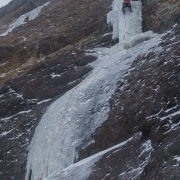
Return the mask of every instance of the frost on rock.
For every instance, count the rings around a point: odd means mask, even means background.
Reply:
[[[10,32],[12,32],[12,30],[19,26],[25,24],[26,22],[24,21],[28,18],[29,21],[33,20],[38,17],[40,13],[43,8],[44,7],[49,5],[51,3],[49,2],[45,3],[44,5],[40,6],[33,10],[23,15],[22,15],[17,19],[12,22],[12,24],[10,24],[9,29],[5,32],[0,35],[0,37],[3,36],[9,35],[7,34]]]
[[[149,140],[145,141],[141,146],[140,149],[139,149],[141,153],[140,154],[137,158],[135,158],[137,162],[135,163],[130,163],[129,161],[129,167],[128,165],[127,171],[124,172],[119,175],[119,179],[124,180],[130,179],[132,180],[136,180],[142,173],[145,167],[149,162],[151,157],[151,154],[154,150],[152,146],[151,140]],[[127,161],[126,163],[128,163]]]
[[[179,163],[180,163],[180,156],[175,156],[174,159],[176,161]]]
[[[149,52],[150,49],[162,41],[158,38],[153,38],[153,39],[128,49],[129,50],[124,49],[124,44],[119,43],[109,48],[98,48],[93,50],[92,54],[97,56],[97,60],[90,65],[94,68],[87,78],[78,85],[66,93],[52,104],[50,106],[42,118],[36,129],[35,134],[29,147],[27,166],[26,180],[30,179],[33,180],[46,179],[58,174],[62,171],[65,173],[64,169],[70,167],[78,157],[78,148],[85,149],[89,144],[94,142],[91,136],[95,131],[107,118],[110,110],[109,101],[116,88],[116,85],[119,80],[123,80],[123,76],[133,62],[141,53],[145,54]],[[125,28],[126,21],[121,19],[123,18],[127,19],[130,24],[131,20],[136,26],[141,20],[141,12],[140,14],[141,5],[140,1],[133,4],[134,13],[125,15],[125,17],[117,16],[119,25]],[[126,27],[132,35],[136,35],[141,32],[141,28],[140,23],[138,28],[130,26]],[[73,168],[71,174],[76,174],[76,179],[81,179],[82,173],[75,168]],[[89,173],[93,164],[91,161],[87,167],[86,165],[86,173]],[[115,29],[113,33],[119,32],[121,36],[122,31],[127,29],[118,28],[120,29]],[[113,6],[116,7],[117,0],[115,0]],[[132,41],[127,38],[128,44]],[[109,16],[112,23],[112,16]],[[90,50],[87,54],[91,54]]]

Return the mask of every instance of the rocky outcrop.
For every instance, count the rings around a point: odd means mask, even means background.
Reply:
[[[14,0],[7,5],[1,8],[0,9],[0,33],[1,33],[7,30],[10,24],[16,19],[20,16],[34,9],[39,6],[43,5],[45,3],[49,1],[47,0]]]
[[[172,27],[175,23],[179,23],[180,21],[180,1],[178,0],[155,0],[150,0],[152,1],[146,0],[142,0],[143,6],[142,12],[143,16],[143,30],[146,31],[151,30],[155,32],[159,32],[161,33],[167,30]]]

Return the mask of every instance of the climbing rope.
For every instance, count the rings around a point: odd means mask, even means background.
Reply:
[[[105,62],[94,75],[94,79],[91,81],[91,85],[90,86],[92,85],[94,81],[97,76],[97,75],[100,71],[107,63],[111,58],[111,55]],[[67,151],[67,155],[63,162],[63,167],[64,167],[67,160],[68,159],[70,154],[69,153],[73,143],[73,138],[72,139],[72,140],[69,147],[68,147]],[[75,136],[75,135],[79,127],[79,125],[78,125],[73,133],[72,137],[76,137]],[[60,170],[59,175],[59,177],[61,173],[63,170],[64,169]],[[112,54],[115,54],[113,53],[117,50],[118,46],[117,47],[113,52]],[[125,38],[125,34],[128,32],[126,32],[123,37],[123,41]]]
[[[63,121],[64,121],[67,110],[69,106],[69,104],[76,90],[86,83],[89,79],[93,77],[93,81],[92,79],[91,84],[92,85],[98,74],[103,68],[111,58],[113,56],[110,56],[100,67],[96,72],[88,77],[80,84],[75,87],[74,88],[71,92],[66,103],[64,110],[62,114],[62,118],[59,124],[58,129],[56,133],[56,135],[53,141],[50,152],[47,159],[43,172],[41,178],[41,180],[43,180],[44,176],[48,166],[50,158],[54,148],[56,142],[62,126]],[[62,162],[63,166],[61,167],[64,167],[66,161],[69,156],[69,152],[72,146],[73,141],[73,137],[69,147],[68,148],[67,155],[65,156],[66,158],[65,157],[63,164]],[[75,132],[74,130],[72,138],[73,136],[74,138],[77,128],[80,126],[77,126]],[[127,30],[124,35],[122,40],[126,39],[125,38],[126,33],[127,35]],[[119,46],[117,46],[117,47],[112,53],[113,55],[116,50],[117,50]],[[125,24],[125,28],[126,30],[127,21]],[[59,174],[59,176],[61,172],[64,169],[60,170]],[[112,39],[110,45],[111,46],[112,44]],[[118,43],[121,44],[121,42]]]

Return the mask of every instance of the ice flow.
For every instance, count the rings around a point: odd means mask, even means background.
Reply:
[[[50,179],[55,175],[59,174],[59,179],[64,168],[66,168],[73,164],[78,157],[78,153],[77,148],[84,148],[89,144],[94,142],[91,136],[100,125],[107,119],[110,108],[109,105],[109,100],[115,89],[117,81],[119,80],[123,81],[123,75],[128,69],[135,58],[141,53],[145,53],[158,42],[157,40],[148,43],[143,41],[143,45],[137,45],[140,39],[145,36],[150,37],[155,36],[150,32],[141,35],[141,1],[133,2],[132,1],[133,13],[129,13],[128,9],[125,15],[121,12],[121,0],[114,0],[112,7],[112,11],[107,14],[107,22],[113,26],[113,38],[119,38],[120,43],[110,48],[97,48],[88,52],[97,56],[97,60],[89,65],[93,67],[93,69],[89,76],[77,86],[66,93],[52,104],[50,106],[42,118],[36,129],[34,136],[30,144],[27,165],[26,180]],[[92,162],[82,167],[89,170],[84,177],[78,179],[86,179],[88,176],[88,172],[90,173],[90,169],[94,162]],[[82,171],[78,174],[79,171],[75,172],[76,178],[81,176]],[[64,180],[69,179],[64,177],[66,175],[62,175]]]

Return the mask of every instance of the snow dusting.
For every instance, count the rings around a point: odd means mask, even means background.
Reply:
[[[93,69],[90,75],[78,85],[66,93],[52,104],[50,106],[42,118],[39,125],[36,129],[35,134],[29,148],[27,167],[26,180],[28,180],[31,174],[31,180],[47,179],[50,180],[62,171],[64,180],[73,179],[86,179],[88,176],[94,163],[101,154],[99,154],[95,157],[90,157],[86,163],[86,165],[83,165],[87,159],[73,165],[74,162],[78,157],[77,147],[85,148],[89,144],[94,142],[91,137],[92,133],[106,121],[110,110],[109,104],[109,100],[116,88],[117,81],[123,81],[123,76],[127,71],[138,55],[148,53],[149,49],[160,43],[161,39],[156,35],[151,32],[141,33],[141,2],[139,1],[132,3],[133,7],[133,12],[131,15],[128,11],[124,16],[121,11],[121,2],[123,1],[114,0],[112,10],[108,15],[108,22],[113,24],[113,37],[121,39],[120,43],[115,45],[110,48],[97,48],[92,51],[89,51],[88,54],[97,55],[97,60],[90,65],[94,68]],[[151,149],[151,142],[147,141],[142,147],[142,155]],[[137,174],[141,172],[146,163],[144,161]],[[81,166],[81,168],[77,170],[76,166]],[[70,174],[69,173],[68,168],[72,169]],[[153,37],[153,40],[145,41]]]
[[[151,154],[154,150],[152,146],[151,140],[149,140],[145,141],[142,145],[140,149],[141,151],[141,152],[137,159],[141,163],[139,163],[135,166],[136,165],[131,165],[129,166],[127,171],[120,174],[119,177],[121,180],[125,180],[128,179],[128,177],[132,180],[136,180],[142,173],[145,167],[148,163],[150,160]]]

